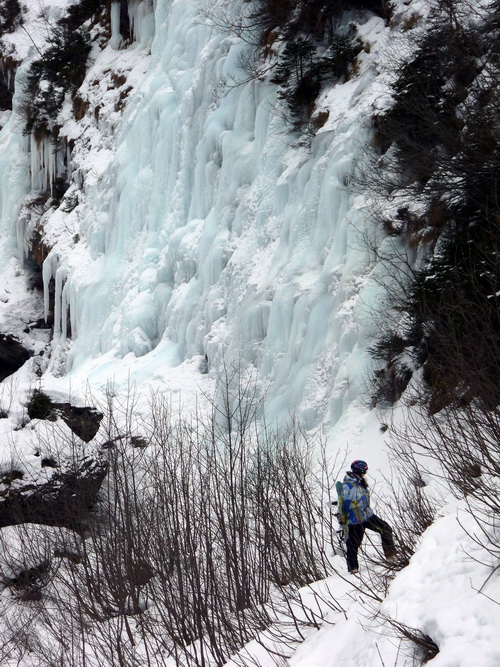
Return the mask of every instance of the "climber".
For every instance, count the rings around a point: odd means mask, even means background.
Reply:
[[[392,529],[388,523],[376,516],[370,506],[370,493],[365,478],[368,468],[366,461],[356,460],[351,465],[351,470],[345,474],[342,486],[342,497],[339,501],[339,514],[347,525],[346,553],[348,572],[356,575],[359,571],[359,567],[357,553],[363,539],[365,530],[369,529],[380,533],[385,557],[389,561],[394,560],[396,553],[393,538]]]

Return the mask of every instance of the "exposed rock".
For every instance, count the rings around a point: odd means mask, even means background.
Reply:
[[[107,472],[107,462],[91,459],[84,462],[76,469],[56,472],[48,482],[39,485],[27,480],[25,484],[17,481],[15,485],[3,492],[0,498],[0,528],[7,526],[34,523],[68,528],[81,533],[85,530],[90,513],[95,505],[100,488]]]
[[[148,440],[145,438],[141,436],[132,436],[130,439],[131,445],[136,448],[146,448],[149,444]]]
[[[98,431],[104,415],[92,407],[77,407],[73,406],[69,403],[54,403],[54,409],[56,414],[60,416],[66,424],[79,438],[85,442],[90,442],[95,436]]]
[[[79,554],[66,548],[62,549],[56,549],[54,552],[54,556],[60,558],[67,560],[72,563],[76,564],[80,564],[82,561],[82,556]]]
[[[0,382],[20,369],[28,359],[32,356],[32,352],[25,349],[19,340],[10,334],[0,334]]]
[[[0,480],[0,485],[10,485],[15,480],[23,479],[24,475],[23,472],[15,469],[7,472],[1,475]]]
[[[47,458],[42,458],[41,463],[41,467],[44,468],[55,468],[59,467],[59,465],[55,459],[51,457],[45,457]]]
[[[31,396],[27,406],[28,415],[32,419],[42,419],[54,421],[59,417],[63,420],[73,433],[86,443],[94,438],[99,429],[103,414],[91,407],[79,407],[73,406],[69,403],[59,403],[54,401],[43,391],[36,389]]]

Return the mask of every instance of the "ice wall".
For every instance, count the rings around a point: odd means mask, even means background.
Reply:
[[[13,110],[6,124],[0,132],[0,273],[9,262],[13,255],[17,255],[22,262],[25,240],[24,235],[25,229],[19,215],[23,200],[30,190],[30,167],[29,138],[22,134],[22,125],[17,112],[21,104],[22,90],[25,84],[26,66],[20,66],[16,75],[16,84],[14,88]]]
[[[320,106],[330,112],[329,120],[307,146],[297,145],[280,112],[275,86],[259,78],[242,85],[230,85],[246,76],[238,67],[246,44],[209,26],[199,13],[200,5],[189,0],[157,0],[154,19],[156,30],[148,72],[129,100],[118,133],[108,143],[103,164],[94,156],[75,164],[75,172],[85,183],[79,206],[64,218],[70,233],[54,233],[53,249],[44,267],[45,284],[56,278],[55,332],[51,372],[74,374],[92,359],[94,370],[101,361],[111,375],[130,358],[143,360],[141,379],[147,373],[168,376],[170,367],[196,359],[201,373],[215,378],[223,364],[238,364],[243,373],[252,372],[264,395],[271,418],[297,417],[305,428],[334,423],[348,404],[363,398],[367,368],[366,348],[374,331],[373,306],[377,290],[369,277],[374,266],[363,241],[365,220],[363,199],[354,195],[347,184],[366,138],[366,117],[373,103],[374,69],[363,65],[360,76],[325,93]],[[133,24],[145,46],[153,24],[142,11],[144,3],[132,3]],[[373,20],[373,35],[383,32],[381,21]]]

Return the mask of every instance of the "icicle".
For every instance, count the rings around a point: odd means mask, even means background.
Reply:
[[[68,322],[69,306],[68,295],[67,282],[65,279],[62,290],[61,301],[61,325],[62,337],[65,341],[68,337],[68,328],[67,326]]]
[[[77,290],[73,287],[71,285],[69,281],[66,282],[65,290],[69,296],[67,296],[71,329],[70,334],[72,338],[78,336],[77,317],[78,310],[77,307]]]
[[[136,0],[132,0],[128,5],[128,11],[130,26],[130,31],[133,39],[136,40],[137,30],[137,18],[139,2],[137,4]]]
[[[67,275],[66,271],[59,266],[55,273],[55,284],[54,307],[54,338],[62,334],[64,340],[66,332],[65,313],[66,313],[65,304],[63,301],[63,289]]]
[[[51,140],[48,140],[46,149],[47,151],[46,162],[47,160],[46,181],[46,185],[45,189],[50,188],[51,197],[53,194],[52,187],[57,175],[57,170],[56,157],[57,153],[56,149]]]
[[[110,45],[112,49],[119,50],[122,41],[122,37],[120,31],[120,2],[112,2],[111,7],[111,34]]]
[[[51,197],[53,193],[52,189],[55,181],[58,176],[65,171],[63,154],[58,150],[56,145],[52,138],[45,137],[38,141],[31,133],[30,142],[31,166],[31,181],[32,189],[46,191],[50,189]]]
[[[70,181],[72,174],[72,164],[71,159],[72,155],[71,150],[69,144],[66,144],[66,164],[67,180]]]
[[[40,168],[40,155],[37,142],[36,141],[33,134],[31,134],[30,139],[31,175],[31,185],[32,189],[37,189],[37,186]]]
[[[129,19],[130,23],[130,28],[133,40],[140,43],[142,47],[147,47],[151,42],[155,34],[154,5],[151,0],[143,0],[139,2],[136,0],[132,0],[128,6]]]
[[[39,171],[39,189],[45,190],[47,185],[46,168],[46,140],[47,139],[43,138],[39,145],[39,154],[40,152],[39,161],[40,166]]]
[[[46,324],[48,321],[50,310],[50,284],[51,280],[54,276],[54,265],[55,261],[52,255],[49,255],[45,260],[42,266],[42,278],[43,282],[44,302],[44,320]]]

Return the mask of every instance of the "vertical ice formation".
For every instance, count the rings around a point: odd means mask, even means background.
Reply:
[[[110,47],[114,49],[118,49],[122,42],[122,37],[120,31],[120,20],[121,2],[112,2],[110,11],[111,21],[111,30]]]
[[[128,104],[109,164],[94,177],[87,166],[87,184],[80,206],[71,215],[78,217],[79,242],[70,249],[57,242],[46,264],[45,280],[55,277],[56,305],[55,357],[65,344],[65,312],[69,308],[73,341],[67,359],[67,370],[80,368],[87,360],[113,351],[117,356],[156,354],[156,365],[162,366],[161,348],[167,339],[176,345],[178,360],[207,355],[209,372],[215,375],[223,360],[253,369],[266,392],[269,415],[282,419],[295,415],[307,429],[325,421],[335,422],[347,404],[361,395],[366,370],[365,347],[374,326],[369,308],[376,291],[369,283],[370,259],[363,245],[361,206],[346,186],[364,139],[363,115],[371,102],[372,74],[333,88],[322,102],[330,111],[330,120],[307,148],[294,146],[281,115],[276,109],[275,86],[256,79],[235,87],[230,83],[244,77],[238,67],[245,45],[235,38],[212,30],[197,14],[197,4],[187,0],[158,0],[155,13],[156,32],[148,74]],[[129,6],[134,35],[141,43],[152,37],[149,4],[132,2]]]
[[[11,255],[19,253],[19,260],[23,260],[24,236],[24,227],[19,218],[19,213],[23,199],[30,190],[30,169],[29,138],[22,133],[17,111],[22,103],[22,91],[25,84],[26,66],[22,64],[18,69],[16,75],[16,85],[14,86],[13,111],[7,123],[0,132],[0,265],[3,270],[5,262],[9,262]]]
[[[128,16],[130,27],[130,33],[133,41],[139,43],[142,47],[146,47],[150,45],[155,33],[154,5],[153,0],[130,0],[128,3]],[[120,31],[121,13],[121,2],[112,2],[110,10],[111,16],[111,31],[110,46],[114,49],[119,49],[123,42],[123,36]]]
[[[30,138],[31,174],[31,188],[34,190],[51,191],[56,178],[62,174],[66,175],[66,164],[67,156],[65,147],[57,146],[55,141],[50,137],[44,137],[38,140],[31,133]]]
[[[153,0],[131,0],[128,5],[128,10],[131,32],[133,39],[144,47],[149,45],[153,38],[155,32],[154,11]]]

